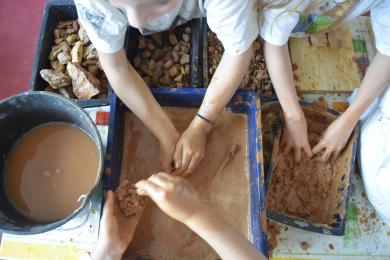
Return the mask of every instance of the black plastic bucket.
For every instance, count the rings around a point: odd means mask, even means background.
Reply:
[[[0,168],[1,172],[0,181],[0,232],[16,234],[35,234],[45,232],[57,228],[73,218],[83,209],[89,204],[90,198],[92,193],[101,180],[104,160],[103,147],[99,133],[94,123],[88,115],[74,102],[59,95],[47,92],[26,92],[5,99],[0,102]],[[3,178],[4,170],[4,165],[7,155],[15,142],[26,132],[37,126],[49,122],[63,122],[73,124],[79,127],[88,133],[95,143],[99,152],[100,160],[99,169],[96,175],[96,179],[95,184],[79,207],[74,212],[64,219],[50,223],[39,223],[24,216],[20,213],[11,205],[5,192]]]

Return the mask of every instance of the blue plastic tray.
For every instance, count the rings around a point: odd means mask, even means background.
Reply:
[[[358,138],[359,128],[357,125],[351,135],[351,136],[355,138],[352,145],[352,155],[350,163],[350,169],[348,179],[344,179],[347,177],[342,175],[341,184],[338,188],[337,192],[343,194],[337,202],[337,209],[343,209],[345,215],[341,215],[336,213],[333,217],[334,223],[330,225],[324,224],[314,223],[310,221],[300,218],[293,217],[293,216],[276,213],[267,210],[267,217],[272,220],[292,226],[309,231],[313,232],[326,234],[340,236],[344,235],[346,223],[346,218],[348,207],[348,203],[350,195],[351,189],[351,182],[352,176],[354,172]],[[269,185],[272,177],[273,169],[272,161],[268,166],[268,170],[266,178],[266,192],[268,192]],[[334,115],[339,116],[340,114],[339,112],[328,108],[327,112]],[[301,106],[306,107],[310,104],[305,101],[300,101]],[[274,138],[280,138],[282,129],[282,127],[280,127],[278,135]],[[343,183],[344,181],[348,182],[344,185]],[[272,101],[277,103],[279,101]]]
[[[262,222],[265,218],[264,176],[261,163],[262,157],[260,156],[262,151],[261,136],[261,132],[257,125],[257,119],[260,119],[260,102],[253,91],[238,91],[228,105],[232,112],[239,113],[246,113],[248,120],[248,148],[249,164],[250,186],[250,195],[251,205],[250,209],[251,217],[251,241],[263,254],[268,255],[268,238],[263,228],[267,224]],[[120,177],[122,161],[124,130],[124,118],[125,112],[130,111],[113,93],[111,101],[110,123],[108,136],[106,172],[103,177],[103,181],[104,189],[115,189],[118,185]],[[202,88],[183,88],[179,89],[161,88],[153,88],[152,92],[161,106],[170,107],[199,107],[205,95],[206,89]]]

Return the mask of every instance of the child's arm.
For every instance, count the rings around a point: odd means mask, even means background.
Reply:
[[[119,51],[112,54],[108,54],[98,51],[99,58],[102,66],[112,87],[118,96],[144,124],[152,133],[156,137],[160,144],[160,161],[163,167],[167,171],[171,171],[172,159],[176,143],[179,138],[179,134],[170,120],[155,99],[147,86],[143,80],[128,61],[123,48]]]
[[[207,90],[206,94],[201,106],[198,111],[199,114],[207,119],[211,122],[215,122],[220,113],[230,100],[236,91],[244,76],[248,68],[253,55],[252,47],[240,55],[231,55],[225,52],[220,62]],[[202,159],[204,155],[206,142],[206,137],[212,128],[211,124],[197,116],[196,115],[192,122],[182,135],[176,146],[174,157],[175,165],[178,174],[188,175],[193,171]]]
[[[265,259],[265,257],[246,239],[222,219],[214,210],[203,203],[199,198],[196,192],[193,188],[186,180],[181,177],[174,176],[164,173],[160,173],[152,176],[147,180],[140,181],[136,184],[137,192],[141,195],[150,197],[160,208],[163,211],[171,217],[185,224],[206,241],[219,255],[223,259]]]
[[[311,148],[308,141],[307,126],[304,114],[299,104],[294,84],[292,73],[292,68],[287,44],[280,46],[278,46],[265,42],[264,49],[265,59],[270,77],[281,105],[284,112],[285,123],[282,138],[282,146],[285,146],[285,152],[289,152],[292,148],[295,150],[295,158],[298,162],[301,157],[301,150],[303,150],[308,157],[312,156]]]
[[[122,256],[127,248],[132,239],[141,216],[141,214],[130,217],[124,215],[115,201],[114,194],[112,191],[107,191],[102,217],[100,224],[99,237],[96,246],[91,254],[91,258],[95,260],[104,260],[108,259],[111,260],[122,259]],[[124,185],[127,183],[123,183],[120,185]]]
[[[352,132],[360,117],[369,106],[383,91],[390,82],[390,57],[380,53],[378,53],[375,57],[368,69],[360,87],[359,92],[356,98],[347,110],[336,120],[330,125],[326,131],[324,136],[320,141],[313,149],[314,154],[325,150],[321,160],[326,161],[333,155],[335,158],[345,146]]]

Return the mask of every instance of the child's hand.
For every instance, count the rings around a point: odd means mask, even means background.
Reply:
[[[120,259],[127,248],[133,237],[135,231],[140,219],[141,214],[131,217],[127,217],[124,215],[115,201],[114,193],[111,191],[107,191],[106,198],[100,225],[100,231],[97,245],[92,254],[93,259]],[[121,185],[126,185],[124,181]]]
[[[167,172],[171,172],[174,170],[173,163],[173,157],[175,150],[176,144],[179,139],[180,135],[176,132],[176,135],[169,140],[163,140],[159,142],[160,144],[160,155],[159,157],[162,168]]]
[[[171,217],[185,224],[201,210],[203,204],[195,190],[184,178],[167,174],[162,172],[157,174],[152,175],[149,179],[136,182],[137,194],[150,197],[157,205],[161,210]]]
[[[328,127],[323,137],[317,145],[313,149],[313,153],[316,154],[324,150],[324,152],[321,158],[322,161],[328,161],[333,154],[333,158],[336,158],[345,146],[355,126],[356,122],[352,122],[343,114],[332,123]]]
[[[198,127],[194,127],[190,125],[183,133],[178,142],[174,154],[174,159],[176,171],[175,172],[176,175],[187,176],[193,172],[202,160],[204,156],[206,143],[206,139],[207,133],[202,129]]]
[[[284,151],[287,155],[293,148],[294,152],[294,157],[297,162],[301,160],[301,151],[303,150],[308,157],[312,157],[312,152],[309,143],[308,139],[307,124],[304,115],[298,120],[292,120],[286,119],[285,122],[281,142],[281,147],[284,147]]]

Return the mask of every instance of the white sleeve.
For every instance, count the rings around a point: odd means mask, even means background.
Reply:
[[[299,20],[299,13],[290,10],[299,9],[296,11],[303,11],[307,5],[300,0],[292,0],[288,5],[282,8],[272,8],[265,11],[263,15],[262,23],[263,24],[259,25],[260,29],[260,36],[266,41],[271,44],[279,46],[286,44],[293,30],[297,24]]]
[[[390,0],[385,0],[378,5],[374,7],[371,11],[371,16],[373,29],[375,37],[376,47],[379,52],[385,55],[390,56]]]
[[[114,53],[118,51],[123,47],[127,26],[127,19],[121,12],[106,1],[102,0],[75,0],[79,21],[86,31],[89,38],[94,45],[95,48],[105,53]]]
[[[256,38],[258,34],[258,25],[256,15],[253,6],[252,0],[205,0],[204,7],[206,10],[207,22],[210,28],[217,36],[222,43],[226,52],[232,55],[239,55],[249,49],[252,43]]]

